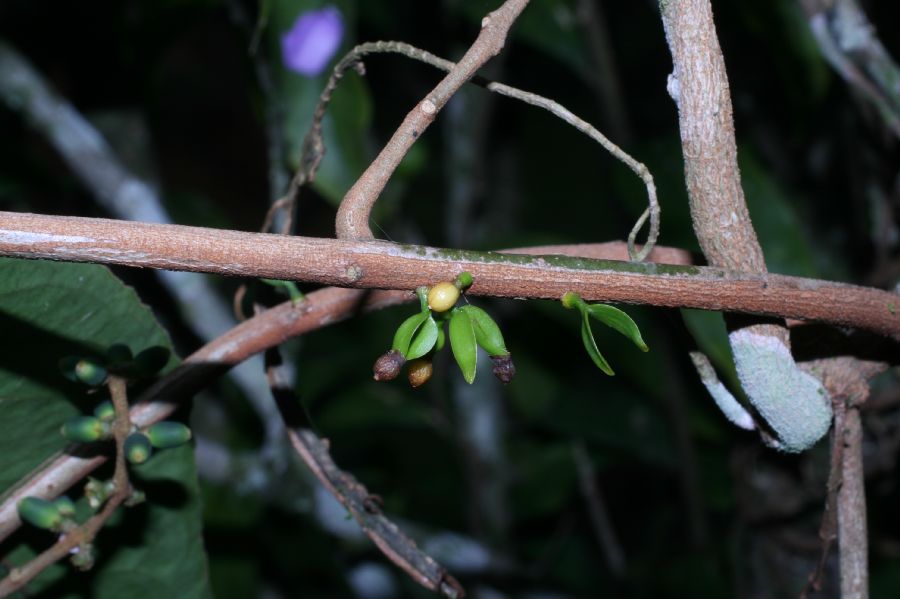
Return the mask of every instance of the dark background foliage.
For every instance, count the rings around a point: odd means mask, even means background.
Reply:
[[[818,556],[817,532],[827,476],[827,443],[798,458],[762,448],[757,437],[727,426],[693,372],[686,351],[700,344],[728,380],[728,356],[720,316],[629,307],[652,351],[647,355],[609,334],[597,339],[618,376],[602,376],[579,346],[577,316],[551,303],[476,300],[500,320],[520,374],[503,389],[483,370],[471,389],[444,355],[437,363],[435,379],[419,390],[371,381],[371,365],[410,308],[398,308],[336,325],[288,344],[299,395],[320,435],[330,439],[335,460],[383,497],[386,511],[410,527],[477,596],[795,597]],[[300,0],[275,2],[256,55],[248,53],[258,6],[238,0],[47,2],[7,0],[0,4],[0,35],[26,55],[54,86],[101,129],[132,170],[157,183],[175,223],[257,231],[272,196],[267,118],[279,107],[287,164],[291,163],[324,79],[289,74],[280,67],[276,38],[299,11],[322,3]],[[751,212],[772,271],[886,286],[894,286],[897,269],[898,146],[877,117],[822,60],[798,4],[787,0],[713,2],[733,97],[743,180]],[[376,229],[392,240],[485,249],[526,245],[623,239],[644,205],[644,189],[629,171],[580,134],[539,110],[472,87],[451,103],[404,163],[375,212]],[[663,212],[661,243],[697,250],[687,210],[675,106],[664,89],[671,64],[655,2],[602,2],[606,40],[617,77],[600,81],[596,54],[574,1],[531,0],[502,56],[487,68],[488,76],[551,97],[606,132],[654,172]],[[352,532],[341,511],[325,501],[293,457],[282,455],[272,462],[249,460],[240,480],[211,480],[200,460],[205,543],[213,592],[219,597],[418,596],[425,594]],[[336,202],[406,113],[442,75],[397,55],[367,58],[365,79],[350,74],[335,96],[322,178],[301,196],[297,233],[331,237]],[[107,216],[40,136],[15,112],[0,110],[0,205],[3,209],[67,215]],[[484,0],[428,2],[340,0],[347,24],[343,50],[363,41],[395,38],[451,59],[459,57],[476,35],[478,20],[498,3]],[[900,417],[893,378],[884,377],[873,392],[881,407],[865,414],[873,596],[895,597],[900,587],[900,529],[896,462]],[[237,456],[251,455],[262,442],[264,426],[231,382],[224,380],[195,402],[193,424],[199,436],[226,444]],[[184,356],[201,343],[151,273],[117,269],[171,333],[177,351]],[[626,564],[617,575],[597,540],[574,456],[584,446]],[[898,4],[885,0],[863,3],[893,57],[900,56]],[[615,84],[625,110],[613,112],[597,90]],[[209,278],[227,298],[240,281]],[[366,574],[386,582],[352,585]],[[435,539],[457,544],[439,552]],[[824,596],[836,595],[833,576]],[[261,81],[260,63],[273,77]]]

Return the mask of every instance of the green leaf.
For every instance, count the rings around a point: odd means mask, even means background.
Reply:
[[[477,360],[477,344],[472,322],[467,312],[457,309],[452,312],[449,325],[449,335],[452,352],[467,383],[471,384],[475,379]]]
[[[169,347],[159,346],[152,346],[138,353],[134,359],[134,366],[137,374],[141,376],[148,377],[155,375],[167,365],[171,354]]]
[[[340,10],[345,26],[345,38],[326,69],[316,77],[309,77],[289,71],[281,63],[281,36],[290,29],[301,13],[323,7],[319,0],[274,0],[271,4],[271,13],[264,33],[275,72],[275,93],[272,101],[277,103],[276,109],[283,111],[284,118],[280,128],[284,136],[286,158],[291,171],[300,165],[304,138],[310,126],[316,105],[332,71],[331,67],[356,43],[351,36],[356,26],[355,3],[344,0],[332,1]],[[351,69],[341,80],[327,109],[323,124],[323,134],[326,153],[313,184],[316,190],[332,203],[338,204],[370,160],[369,144],[365,143],[372,119],[372,101],[367,82]]]
[[[409,317],[399,326],[395,334],[392,345],[392,349],[396,350],[406,357],[410,347],[413,337],[417,331],[426,320],[430,318],[430,314],[426,312],[420,312]]]
[[[420,357],[428,353],[435,345],[439,335],[438,327],[434,319],[429,314],[419,329],[409,346],[408,352],[406,356],[407,360],[412,360]]]
[[[69,382],[57,369],[59,358],[71,355],[103,355],[106,348],[125,339],[136,349],[157,346],[172,347],[168,336],[133,291],[101,266],[0,259],[0,331],[15,343],[0,344],[0,411],[3,415],[4,443],[0,458],[0,494],[12,487],[18,480],[68,444],[58,430],[70,418],[91,410],[98,401],[84,385]],[[190,599],[209,597],[206,559],[201,539],[201,514],[192,449],[188,447],[166,451],[142,467],[134,483],[148,494],[147,504],[121,511],[119,525],[104,527],[97,539],[102,548],[90,576],[90,596],[95,599],[131,598],[150,599],[161,595]],[[72,573],[70,566],[63,562],[45,570],[29,587],[34,595],[70,599],[85,596],[84,578]],[[21,565],[47,546],[17,535],[0,553],[0,559],[10,566]],[[81,494],[83,483],[69,491],[74,499]]]
[[[510,354],[505,345],[504,339],[499,327],[489,314],[479,307],[472,305],[466,305],[459,310],[466,312],[471,319],[477,344],[483,348],[490,356],[502,356]]]
[[[592,317],[612,328],[631,340],[634,344],[644,352],[649,351],[648,347],[642,338],[638,327],[628,314],[621,310],[612,306],[603,304],[595,304],[588,307],[588,311]]]
[[[588,311],[582,311],[582,323],[581,330],[582,338],[586,351],[594,362],[602,371],[608,375],[613,376],[614,372],[600,352],[595,342],[590,325],[590,319]]]

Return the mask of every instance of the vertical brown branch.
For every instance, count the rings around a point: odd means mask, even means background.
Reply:
[[[686,181],[694,230],[706,258],[711,265],[748,272],[763,273],[767,271],[762,250],[751,222],[740,180],[730,94],[724,60],[716,34],[710,0],[659,0],[662,18],[674,65],[667,87],[678,108]],[[788,451],[803,451],[819,440],[830,427],[831,408],[821,384],[814,378],[799,370],[791,355],[789,334],[783,322],[771,321],[764,324],[757,318],[729,321],[730,341],[739,378],[750,401],[775,433],[778,448]]]

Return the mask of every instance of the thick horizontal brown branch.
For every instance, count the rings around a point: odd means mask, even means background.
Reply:
[[[588,301],[606,301],[727,311],[817,321],[867,330],[900,340],[900,318],[896,313],[897,295],[885,291],[838,283],[778,275],[737,273],[706,267],[635,263],[556,255],[526,256],[506,253],[448,250],[375,241],[357,241],[283,236],[183,226],[0,212],[0,255],[24,258],[87,262],[314,282],[342,287],[412,290],[421,285],[452,278],[462,269],[472,272],[475,282],[469,293],[502,297],[558,299],[567,291],[575,291]]]

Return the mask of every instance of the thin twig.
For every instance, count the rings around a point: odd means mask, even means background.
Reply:
[[[488,60],[502,50],[509,30],[529,0],[506,0],[502,6],[482,19],[480,34],[457,64],[452,68],[448,74],[406,117],[383,149],[345,196],[338,211],[336,222],[336,234],[339,239],[375,239],[368,224],[370,212],[390,177],[419,136],[434,120],[436,115],[456,91]]]
[[[887,128],[896,136],[900,137],[900,74],[900,68],[887,51],[859,4],[856,0],[799,0],[808,17],[810,28],[823,56],[831,66],[848,84],[877,109]]]
[[[868,597],[868,539],[867,532],[861,421],[858,407],[850,405],[847,410],[845,426],[841,440],[845,445],[841,465],[842,483],[838,492],[838,536],[840,548],[841,597],[845,599],[864,599]]]
[[[369,493],[367,489],[350,474],[340,469],[330,456],[329,443],[318,437],[308,424],[306,415],[292,389],[286,382],[280,368],[280,357],[275,347],[266,352],[266,370],[271,390],[285,423],[289,438],[297,453],[323,485],[354,517],[365,533],[390,560],[406,572],[419,584],[446,597],[459,598],[466,596],[462,586],[437,562],[418,548],[416,544],[381,512],[380,498]]]
[[[594,532],[613,577],[619,579],[624,575],[626,568],[625,555],[609,516],[603,496],[597,483],[593,464],[582,440],[571,443],[571,449],[583,497],[587,506]]]
[[[824,579],[825,569],[832,547],[838,536],[837,513],[838,495],[842,480],[843,458],[845,442],[846,420],[846,399],[843,397],[833,398],[834,420],[832,432],[832,443],[829,473],[826,489],[826,498],[825,507],[818,535],[821,542],[820,556],[815,569],[809,576],[805,587],[800,595],[801,599],[806,599],[812,592],[820,592]]]
[[[22,566],[12,569],[6,578],[0,581],[0,597],[5,597],[22,588],[47,568],[75,551],[92,551],[91,544],[95,536],[116,510],[132,493],[124,450],[124,443],[132,428],[127,397],[126,381],[119,376],[111,375],[106,381],[115,410],[115,417],[112,428],[116,448],[115,457],[115,467],[113,477],[114,488],[102,510],[82,524],[62,534],[55,544]]]

